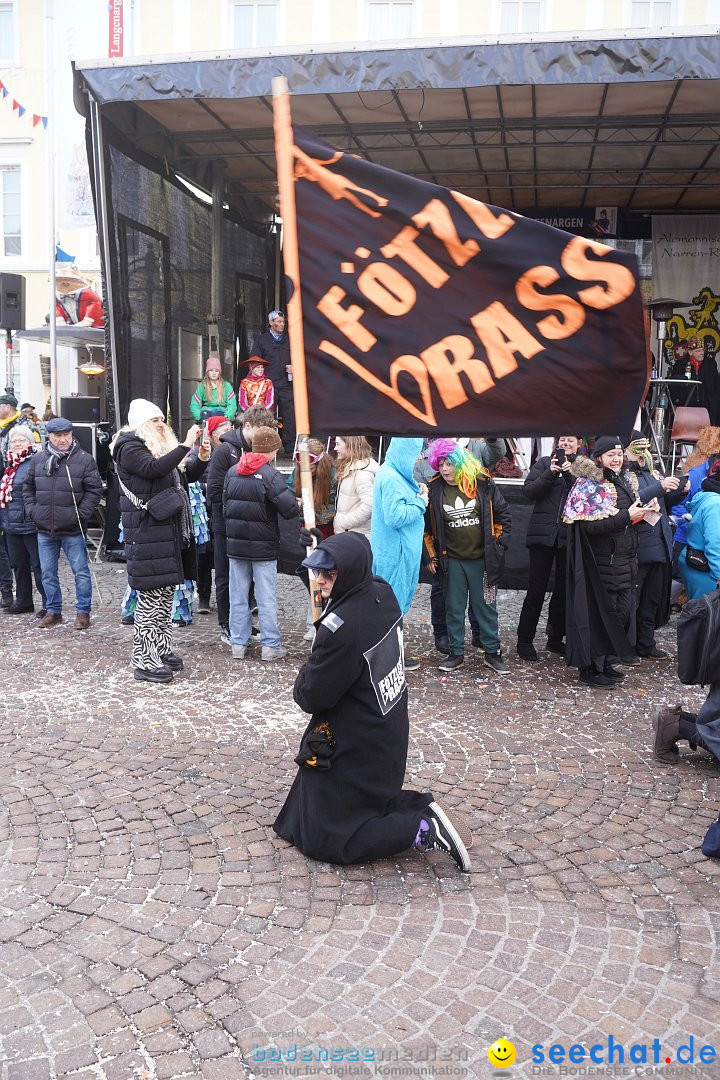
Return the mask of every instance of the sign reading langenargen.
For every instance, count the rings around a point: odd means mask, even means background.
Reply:
[[[108,56],[111,58],[123,57],[123,0],[109,0],[108,5],[108,15],[109,19],[108,28]]]

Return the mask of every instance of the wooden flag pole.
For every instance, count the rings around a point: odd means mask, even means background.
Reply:
[[[283,243],[282,250],[285,273],[290,282],[291,288],[287,303],[288,330],[293,382],[293,395],[298,436],[303,520],[306,528],[311,529],[316,525],[311,471],[309,457],[310,422],[304,344],[297,227],[294,184],[293,147],[294,143],[291,119],[289,87],[285,77],[279,76],[272,80],[274,133],[280,206],[283,228]],[[314,575],[310,570],[309,575],[313,620],[318,620],[321,612],[321,598]]]

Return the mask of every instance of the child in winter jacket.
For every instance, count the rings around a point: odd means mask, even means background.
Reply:
[[[279,471],[272,464],[282,443],[276,431],[266,426],[253,431],[252,452],[243,454],[236,465],[231,466],[225,478],[223,492],[223,504],[230,569],[229,587],[230,599],[230,637],[234,659],[243,659],[250,639],[252,624],[249,600],[250,587],[253,581],[260,625],[261,659],[267,661],[283,658],[288,651],[283,647],[277,621],[277,601],[276,586],[279,539],[277,513],[288,519],[300,516],[297,503]]]

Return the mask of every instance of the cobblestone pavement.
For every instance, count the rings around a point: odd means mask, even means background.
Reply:
[[[5,698],[0,720],[0,897],[0,1080],[149,1080],[153,1078],[378,1075],[490,1076],[486,1047],[502,1034],[516,1043],[518,1062],[503,1075],[529,1076],[531,1044],[660,1041],[672,1060],[680,1043],[713,1043],[720,999],[718,864],[702,857],[698,843],[720,804],[717,767],[699,754],[680,767],[662,767],[649,754],[649,717],[665,701],[701,701],[701,693],[678,686],[672,661],[647,662],[629,673],[621,690],[603,693],[579,686],[560,658],[542,653],[540,664],[522,665],[510,650],[521,597],[500,596],[502,634],[513,673],[500,680],[473,653],[459,674],[440,676],[428,621],[428,588],[420,588],[409,622],[410,652],[423,660],[420,672],[409,676],[412,725],[408,784],[435,792],[475,830],[472,874],[464,876],[442,855],[407,852],[392,860],[344,869],[307,860],[272,834],[271,824],[294,774],[293,757],[305,719],[291,699],[292,678],[309,647],[303,642],[306,594],[298,582],[281,578],[281,620],[291,657],[273,665],[233,661],[218,639],[214,613],[175,635],[187,667],[170,688],[134,684],[128,662],[131,630],[118,622],[124,568],[107,563],[97,567],[105,601],[88,632],[36,630],[33,617],[0,616]],[[343,1064],[288,1062],[293,1047],[345,1051]],[[720,1066],[704,1065],[694,1075],[717,1078]],[[271,1064],[271,1048],[283,1051],[283,1064]],[[674,651],[672,627],[659,640]]]

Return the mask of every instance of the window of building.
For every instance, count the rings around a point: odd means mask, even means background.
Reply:
[[[21,254],[21,178],[19,166],[2,166],[0,170],[0,199],[2,207],[2,254],[8,256]]]
[[[0,60],[13,60],[15,56],[15,35],[14,2],[0,2]]]
[[[413,35],[414,0],[366,0],[366,14],[367,40],[397,39],[403,40]]]
[[[544,30],[544,7],[543,0],[500,0],[500,32],[506,34],[538,32]]]
[[[273,0],[250,0],[252,2],[234,3],[234,47],[240,49],[269,47],[278,43],[278,20],[277,3]]]
[[[674,5],[672,0],[631,0],[630,25],[634,27],[653,27],[673,25],[675,18]]]

